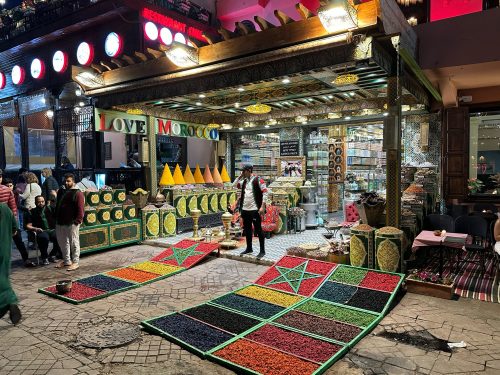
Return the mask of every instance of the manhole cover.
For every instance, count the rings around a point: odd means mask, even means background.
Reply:
[[[80,332],[77,337],[77,343],[83,346],[91,348],[110,348],[125,345],[137,339],[140,335],[140,329],[137,325],[123,322],[104,322],[89,327]]]

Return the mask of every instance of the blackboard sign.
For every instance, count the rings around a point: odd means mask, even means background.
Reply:
[[[0,103],[0,120],[9,119],[17,116],[15,105],[13,100],[11,100],[6,102]]]
[[[299,141],[297,140],[290,140],[286,141],[280,141],[280,156],[299,156]]]

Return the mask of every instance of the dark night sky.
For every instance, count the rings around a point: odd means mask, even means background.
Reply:
[[[6,0],[6,3],[4,7],[8,9],[12,8],[21,4],[22,0]]]

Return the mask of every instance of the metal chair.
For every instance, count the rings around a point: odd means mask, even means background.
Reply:
[[[460,233],[467,234],[472,237],[472,243],[465,245],[465,249],[469,252],[479,253],[480,259],[481,270],[484,274],[485,268],[485,259],[487,250],[490,248],[490,244],[488,236],[488,224],[486,220],[479,216],[464,216],[466,215],[458,217],[455,221],[455,232]],[[476,263],[475,261],[466,261]]]
[[[455,232],[455,225],[454,218],[448,215],[434,214],[428,214],[424,219],[423,229],[428,230],[445,230],[448,232]]]

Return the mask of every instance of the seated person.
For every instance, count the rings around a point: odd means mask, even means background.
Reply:
[[[43,265],[47,265],[51,262],[56,262],[56,257],[62,258],[62,254],[56,238],[55,227],[56,222],[55,217],[55,208],[51,205],[45,205],[45,198],[41,195],[34,198],[36,207],[31,210],[26,220],[26,229],[30,231],[36,232],[37,236],[36,237],[37,243],[41,253],[42,263]],[[53,248],[49,255],[48,253],[48,248],[49,242],[53,242]]]
[[[86,172],[83,176],[82,180],[78,183],[77,182],[77,187],[82,191],[98,191],[98,189],[96,185],[91,179],[91,174]]]
[[[494,228],[494,234],[493,232],[495,244],[494,245],[494,250],[500,257],[500,213],[497,213],[498,218],[495,223]]]

